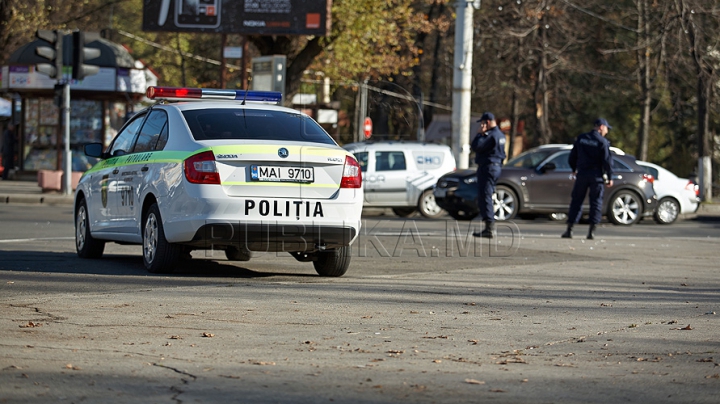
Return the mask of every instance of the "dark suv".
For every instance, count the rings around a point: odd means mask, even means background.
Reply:
[[[571,192],[574,182],[568,158],[573,145],[546,145],[531,149],[508,161],[503,167],[493,199],[496,220],[509,220],[519,215],[551,214],[556,218],[558,213],[567,213],[571,197]],[[656,196],[652,185],[653,177],[647,174],[643,168],[636,164],[636,159],[615,148],[611,148],[613,156],[613,187],[605,189],[602,212],[612,223],[620,225],[631,225],[640,220],[643,216],[652,215],[656,205]],[[454,171],[443,176],[439,179],[434,189],[435,202],[457,220],[471,220],[478,215],[476,171],[472,169]],[[589,204],[586,197],[583,210],[586,214],[589,210]]]

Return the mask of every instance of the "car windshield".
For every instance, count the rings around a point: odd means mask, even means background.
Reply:
[[[515,157],[508,161],[505,165],[508,166],[518,168],[533,168],[535,167],[549,156],[557,151],[557,149],[533,149],[525,152]]]
[[[281,111],[242,109],[201,109],[182,111],[195,140],[259,140],[282,141],[301,141],[328,144],[336,144],[334,140],[313,120],[303,115]]]

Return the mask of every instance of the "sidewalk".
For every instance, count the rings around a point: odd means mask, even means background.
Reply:
[[[66,195],[61,192],[43,192],[35,181],[0,180],[0,204],[6,203],[21,204],[67,205],[72,205],[74,201],[74,192],[70,195]],[[716,197],[712,203],[702,203],[695,215],[685,215],[686,218],[697,216],[720,216],[720,198]]]
[[[74,194],[66,195],[61,192],[44,192],[38,185],[36,181],[6,180],[0,180],[0,204],[6,203],[21,204],[67,205],[73,205]]]

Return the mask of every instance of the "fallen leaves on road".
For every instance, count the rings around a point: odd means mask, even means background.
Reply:
[[[705,378],[708,379],[714,378],[715,379],[720,379],[720,374],[716,373],[716,374],[706,376]]]
[[[215,336],[214,334],[206,332],[203,332],[202,337],[211,338]]]
[[[523,358],[518,356],[519,357],[508,358],[499,361],[495,363],[501,365],[516,364],[527,364],[527,363]]]
[[[485,383],[484,381],[480,381],[475,379],[465,379],[465,383],[472,384],[480,385],[484,385]]]
[[[693,329],[689,324],[685,327],[681,327],[671,328],[671,330],[693,330]]]
[[[37,323],[30,321],[26,324],[23,324],[18,327],[23,328],[31,328],[40,327],[44,324],[40,323]]]
[[[183,339],[180,336],[176,335],[172,335],[167,338],[171,339],[176,340]]]
[[[275,364],[275,362],[269,361],[268,362],[256,360],[255,360],[252,359],[247,362],[254,365],[269,366],[274,366]]]
[[[636,357],[632,356],[631,359],[634,359],[638,362],[659,362],[663,359],[659,357],[657,357],[650,359],[651,358]]]
[[[73,365],[72,364],[68,364],[64,367],[67,369],[76,370],[81,370],[81,368]]]

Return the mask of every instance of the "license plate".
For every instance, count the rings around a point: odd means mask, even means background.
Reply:
[[[253,181],[270,182],[290,182],[309,183],[314,182],[314,167],[298,167],[278,166],[256,165],[251,165],[251,178]]]

